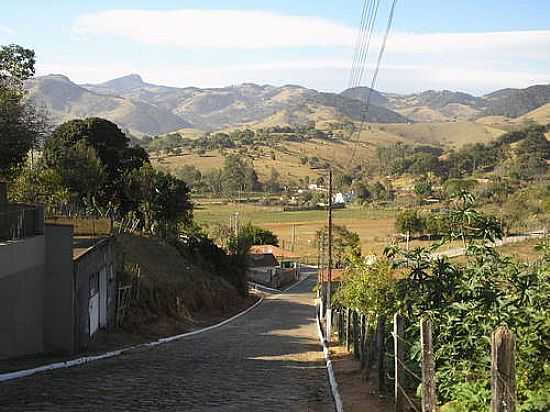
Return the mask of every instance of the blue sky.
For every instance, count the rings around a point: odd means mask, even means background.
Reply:
[[[37,51],[39,74],[61,73],[78,82],[99,82],[130,73],[139,73],[149,82],[179,86],[217,87],[245,82],[280,84],[294,83],[323,90],[339,91],[347,87],[353,54],[353,47],[363,0],[278,0],[216,1],[212,0],[148,1],[61,1],[28,0],[24,2],[7,1],[0,16],[0,44],[17,43]],[[377,87],[381,90],[404,93],[427,89],[456,89],[478,94],[505,87],[522,87],[538,83],[550,83],[550,2],[538,0],[453,0],[399,0],[393,29]],[[383,0],[377,31],[383,29],[390,1]],[[375,54],[370,53],[368,62],[374,62]],[[362,82],[369,83],[370,71]]]

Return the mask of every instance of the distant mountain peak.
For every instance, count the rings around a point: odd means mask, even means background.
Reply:
[[[42,76],[38,76],[35,78],[42,79],[60,80],[63,81],[73,83],[67,76],[62,74],[50,73],[50,74]]]
[[[142,87],[146,84],[142,78],[139,74],[131,74],[124,76],[110,80],[101,84],[100,86],[108,87],[114,89],[118,91],[127,91],[138,88]]]

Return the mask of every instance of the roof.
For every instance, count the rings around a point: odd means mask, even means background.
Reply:
[[[299,256],[289,251],[283,249],[277,246],[271,245],[253,245],[250,249],[249,254],[272,254],[278,258],[282,257],[287,258],[298,258]]]
[[[272,253],[264,253],[260,254],[248,254],[248,265],[251,267],[276,267],[280,265],[276,258]]]

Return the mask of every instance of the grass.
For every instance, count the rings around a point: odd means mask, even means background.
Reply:
[[[323,175],[320,170],[311,168],[309,164],[302,164],[301,157],[318,157],[320,161],[330,163],[336,168],[348,169],[353,158],[353,164],[368,163],[374,159],[376,146],[399,143],[417,143],[459,147],[469,143],[492,141],[504,133],[505,126],[468,121],[452,122],[415,123],[409,124],[386,124],[370,123],[365,125],[360,135],[339,131],[335,133],[344,133],[344,138],[337,141],[315,140],[304,142],[285,142],[274,147],[245,147],[247,157],[252,160],[260,180],[264,182],[270,178],[272,168],[278,171],[282,182],[298,181],[307,177],[312,181]],[[169,170],[174,170],[185,165],[193,165],[203,172],[223,166],[224,155],[238,153],[238,149],[227,149],[223,153],[218,150],[207,152],[203,157],[195,153],[187,152],[181,155],[164,155],[152,154],[151,158],[155,166]],[[198,130],[182,130],[186,137],[195,138],[201,134]],[[276,156],[272,160],[272,151]]]
[[[296,241],[295,252],[304,255],[316,255],[317,251],[315,246],[316,232],[327,224],[327,211],[303,211],[283,212],[281,207],[271,207],[241,204],[199,201],[194,213],[196,221],[201,224],[229,224],[230,216],[235,213],[239,213],[241,222],[250,222],[273,231],[288,248],[292,239],[294,225],[296,229]],[[386,244],[392,241],[394,233],[395,211],[354,207],[352,208],[334,210],[333,218],[334,224],[347,226],[351,230],[359,234],[363,253],[368,253],[372,252],[381,253]]]
[[[425,123],[403,124],[379,124],[377,127],[412,143],[439,144],[446,146],[460,147],[466,144],[479,142],[486,143],[495,139],[505,132],[501,129],[483,124],[469,121],[459,121],[455,122],[441,122]]]
[[[500,252],[506,255],[516,257],[517,259],[530,261],[535,260],[542,257],[542,252],[536,251],[534,247],[541,243],[541,239],[532,239],[527,241],[506,245],[502,246],[498,248],[499,252]]]

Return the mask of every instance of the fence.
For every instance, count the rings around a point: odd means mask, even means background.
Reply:
[[[376,373],[378,390],[383,393],[387,391],[389,382],[393,380],[393,397],[396,412],[433,412],[438,411],[437,386],[431,322],[427,317],[420,320],[420,340],[414,343],[407,339],[405,318],[400,313],[394,314],[392,333],[385,333],[388,329],[385,316],[378,316],[370,321],[365,315],[351,309],[340,308],[333,311],[335,328],[339,343],[345,346],[361,364],[365,379],[369,379],[373,369]],[[491,389],[492,393],[491,412],[512,412],[516,410],[515,337],[504,325],[493,331],[491,349]],[[420,351],[420,363],[410,353]],[[420,384],[420,397],[416,390]]]
[[[10,205],[0,209],[0,241],[12,241],[19,240],[37,235],[43,233],[44,227],[43,209],[39,207],[20,205]]]

